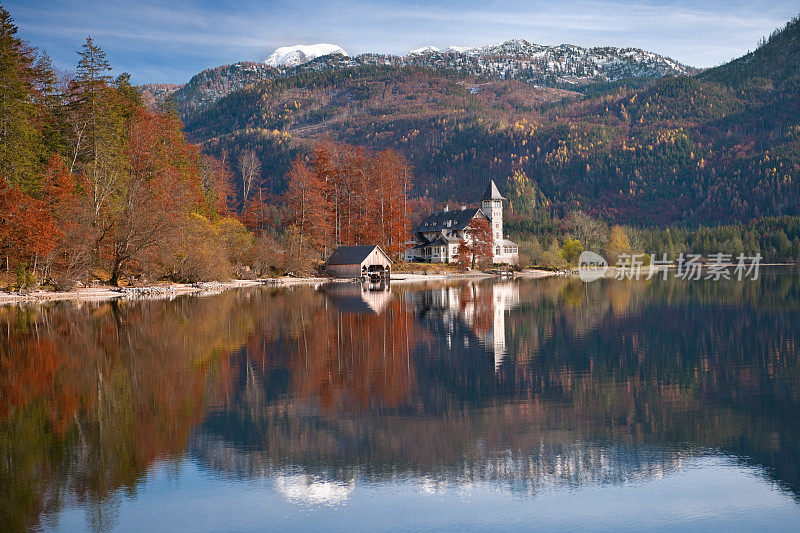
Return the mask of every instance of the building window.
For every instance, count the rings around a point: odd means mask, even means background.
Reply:
[[[496,255],[500,255],[501,254],[500,247],[497,247],[496,250]]]

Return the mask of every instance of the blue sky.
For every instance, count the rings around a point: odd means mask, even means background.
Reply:
[[[340,45],[352,55],[368,51],[401,54],[423,45],[448,46],[475,46],[491,44],[518,37],[541,44],[571,43],[586,46],[635,46],[667,55],[690,65],[704,67],[719,64],[753,49],[759,39],[800,12],[799,0],[703,1],[636,0],[560,1],[461,0],[457,1],[310,0],[276,1],[234,0],[178,0],[161,2],[150,0],[0,0],[16,20],[23,38],[49,53],[58,68],[73,69],[77,50],[90,33],[104,49],[116,70],[131,72],[135,83],[164,82],[181,83],[205,68],[246,60],[262,60],[279,46],[328,42]]]

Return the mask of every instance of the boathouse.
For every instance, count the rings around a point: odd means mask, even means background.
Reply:
[[[365,246],[342,246],[336,249],[325,264],[325,269],[328,274],[334,277],[345,278],[373,278],[377,277],[389,279],[392,262],[388,256],[378,245],[367,245]]]

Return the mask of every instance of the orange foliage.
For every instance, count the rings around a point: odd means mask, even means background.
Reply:
[[[398,407],[403,400],[408,399],[414,383],[415,370],[411,358],[411,350],[415,345],[408,340],[417,338],[415,322],[412,311],[407,303],[394,299],[381,314],[366,314],[344,313],[328,308],[318,308],[301,327],[297,350],[291,361],[294,389],[300,398],[315,398],[328,412],[379,406]]]
[[[9,185],[4,179],[0,176],[0,254],[15,260],[26,261],[45,255],[54,249],[56,240],[60,233],[54,223],[45,203],[30,196]]]
[[[465,229],[467,236],[466,240],[462,239],[459,244],[456,256],[456,261],[463,266],[471,266],[473,269],[479,263],[491,262],[493,255],[493,237],[490,224],[486,218],[479,217],[475,217]]]
[[[387,150],[375,154],[367,152],[362,148],[342,143],[322,142],[316,145],[309,165],[300,159],[295,161],[289,174],[289,184],[285,199],[293,213],[292,221],[310,241],[313,246],[324,253],[340,245],[380,244],[391,257],[399,257],[409,230],[407,194],[410,186],[410,171],[405,161],[395,151]]]

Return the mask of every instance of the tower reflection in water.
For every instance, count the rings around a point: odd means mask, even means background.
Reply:
[[[520,494],[537,494],[549,488],[657,479],[695,463],[699,456],[721,455],[749,465],[790,494],[800,495],[800,398],[793,391],[800,390],[800,283],[796,275],[775,273],[753,284],[601,281],[586,285],[576,280],[442,282],[378,287],[342,284],[233,291],[206,298],[0,308],[0,446],[7,461],[0,462],[3,523],[34,528],[47,513],[58,514],[67,500],[83,504],[99,524],[118,505],[121,488],[134,494],[152,465],[189,460],[224,479],[269,479],[282,498],[305,505],[348,501],[358,483],[411,480],[427,491],[488,482]]]

